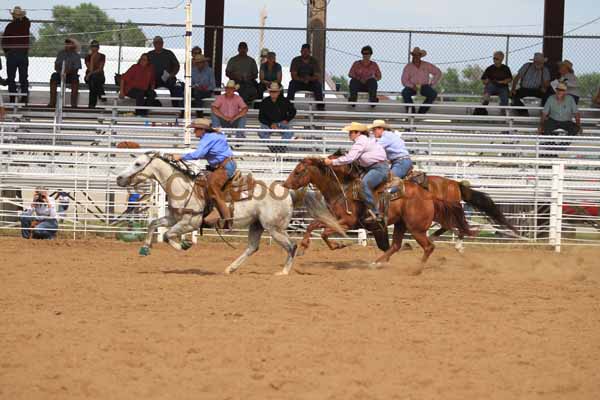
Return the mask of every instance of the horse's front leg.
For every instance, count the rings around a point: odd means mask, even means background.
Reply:
[[[336,250],[348,247],[348,245],[341,242],[331,241],[329,240],[329,236],[335,233],[337,233],[337,231],[331,228],[327,227],[326,226],[321,235],[322,240],[326,243],[330,250]],[[344,224],[340,224],[344,229],[344,231],[348,229]]]
[[[175,224],[175,219],[170,216],[166,216],[164,217],[158,218],[151,221],[148,227],[146,237],[144,241],[144,245],[139,249],[139,255],[146,256],[150,254],[150,250],[152,246],[153,237],[156,231],[160,227],[164,227],[171,226]]]
[[[191,247],[191,243],[181,240],[182,235],[193,231],[199,228],[202,222],[202,215],[195,216],[185,215],[182,219],[172,226],[167,231],[164,235],[164,240],[170,244],[174,249],[179,250],[187,250]]]
[[[296,255],[300,256],[304,254],[305,250],[307,250],[310,244],[311,236],[313,231],[317,229],[327,227],[321,222],[316,220],[309,224],[305,233],[302,240],[301,240],[299,248]]]

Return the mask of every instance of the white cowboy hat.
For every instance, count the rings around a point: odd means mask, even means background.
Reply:
[[[26,15],[26,11],[24,10],[19,6],[15,6],[11,12],[10,12],[13,17],[17,17],[18,18],[23,17]]]
[[[282,90],[280,85],[276,82],[272,82],[268,88],[267,90],[270,92],[274,92],[275,91],[280,92]]]
[[[419,56],[424,57],[428,54],[427,53],[425,50],[421,49],[418,47],[414,47],[410,54],[413,55],[421,55]]]
[[[209,61],[209,58],[208,58],[201,54],[195,54],[193,58],[193,62],[202,62]]]
[[[188,128],[203,128],[207,130],[211,128],[211,122],[209,119],[205,118],[197,118],[192,121],[187,127]]]
[[[351,122],[351,124],[343,127],[341,131],[349,132],[353,131],[366,132],[369,130],[367,126],[361,123],[355,122]]]
[[[383,120],[379,119],[375,120],[374,119],[373,123],[368,126],[369,130],[371,130],[375,128],[378,128],[391,129],[389,125]]]
[[[226,88],[230,88],[239,89],[239,85],[233,80],[229,80],[224,87]]]

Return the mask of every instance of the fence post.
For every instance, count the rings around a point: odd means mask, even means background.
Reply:
[[[549,236],[550,240],[550,244],[554,246],[555,252],[560,252],[561,248],[562,215],[563,195],[564,171],[564,163],[552,164],[552,185],[551,198]]]
[[[510,36],[511,35],[507,35],[506,38],[505,59],[504,63],[508,66],[509,56]]]
[[[407,62],[410,63],[411,61],[411,57],[410,52],[411,54],[412,38],[412,32],[409,32],[408,41],[408,47],[407,58]]]
[[[156,183],[157,189],[157,218],[161,218],[166,216],[166,206],[167,208],[166,199],[166,194],[164,190],[160,185]],[[167,229],[167,228],[163,227],[157,229],[158,232],[157,242],[163,242],[163,236]]]
[[[118,47],[118,58],[117,73],[120,74],[121,70],[122,49],[122,32],[124,28],[122,23],[119,27],[118,38],[118,42],[119,40]]]

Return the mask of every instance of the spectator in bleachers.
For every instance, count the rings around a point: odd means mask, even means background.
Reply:
[[[374,120],[373,122],[369,127],[379,144],[383,147],[390,162],[390,168],[393,174],[398,177],[403,179],[413,167],[410,155],[403,140],[400,135],[392,131],[390,126],[383,120]]]
[[[268,48],[263,48],[260,53],[260,60],[259,64],[261,65],[267,62],[267,58],[269,53],[270,52]]]
[[[203,54],[202,49],[198,46],[194,46],[191,51],[191,55],[192,59],[197,55],[201,55]]]
[[[559,65],[559,72],[560,76],[557,83],[562,82],[566,84],[567,88],[567,94],[573,97],[577,105],[580,97],[579,87],[578,82],[573,69],[573,64],[568,60],[563,60]]]
[[[268,88],[269,94],[268,98],[263,99],[260,106],[259,119],[261,129],[281,129],[286,130],[280,132],[282,139],[291,139],[293,136],[293,132],[289,130],[290,121],[296,116],[296,110],[293,104],[283,96],[281,86],[276,82],[272,82]],[[269,139],[271,136],[271,132],[258,132],[260,139]],[[270,147],[271,151],[280,152],[285,151],[285,147],[278,146]]]
[[[247,105],[251,105],[252,101],[257,99],[257,86],[258,70],[256,62],[253,58],[247,55],[248,51],[248,47],[246,42],[240,42],[238,46],[238,54],[230,59],[227,64],[226,71],[226,76],[237,83],[239,87],[238,93]]]
[[[260,69],[259,97],[261,98],[267,88],[269,88],[274,82],[281,86],[282,78],[282,68],[280,64],[276,62],[276,52],[268,52],[266,59],[266,62],[261,64]]]
[[[99,52],[99,43],[95,40],[91,40],[89,48],[90,52],[85,58],[85,62],[87,69],[84,80],[88,84],[89,90],[89,95],[88,108],[95,108],[98,100],[105,94],[104,89],[105,77],[103,68],[104,68],[106,58],[105,55]]]
[[[193,59],[191,80],[192,90],[192,94],[194,101],[193,107],[203,107],[203,99],[211,97],[216,85],[214,72],[210,66],[208,66],[208,60],[203,54],[196,54]],[[203,112],[201,111],[197,111],[196,114],[198,118],[202,118]]]
[[[52,239],[56,236],[58,228],[58,223],[55,199],[49,196],[45,188],[37,188],[34,192],[33,199],[30,207],[22,213],[20,218],[21,222],[21,229],[22,237],[26,239]]]
[[[71,88],[71,107],[76,108],[78,104],[79,76],[78,72],[82,67],[79,51],[80,49],[79,44],[75,39],[67,38],[64,43],[65,45],[63,50],[59,51],[56,58],[54,67],[55,71],[52,75],[50,81],[50,102],[47,106],[52,108],[56,107],[57,89],[61,82],[61,74],[63,61],[65,65],[65,83],[70,84]]]
[[[364,46],[361,50],[362,60],[356,61],[353,64],[349,72],[350,81],[349,84],[349,102],[357,102],[357,96],[359,91],[368,92],[369,96],[369,102],[378,102],[377,94],[378,82],[382,77],[381,72],[377,63],[370,60],[373,52],[371,46]]]
[[[493,55],[493,64],[486,68],[481,78],[484,84],[483,105],[488,105],[490,101],[490,96],[494,95],[498,95],[500,102],[499,101],[500,106],[507,106],[509,99],[509,89],[508,85],[512,80],[512,73],[509,67],[503,63],[504,57],[504,53],[501,51],[496,51]]]
[[[166,87],[169,91],[171,97],[183,97],[183,88],[177,85],[177,80],[176,76],[180,69],[180,65],[174,53],[170,50],[164,48],[164,42],[162,37],[156,36],[153,41],[154,50],[147,53],[150,63],[153,67],[155,72],[155,88]],[[172,100],[172,107],[180,107],[182,102],[178,100]]]
[[[558,128],[567,131],[568,135],[575,135],[581,132],[581,115],[572,96],[567,96],[567,85],[562,82],[557,85],[556,94],[549,96],[545,104],[540,120],[540,124],[538,129],[539,133],[546,135],[553,135]]]
[[[309,91],[313,93],[316,101],[323,101],[323,91],[321,81],[321,68],[317,59],[311,55],[311,49],[309,44],[303,44],[301,48],[301,55],[294,58],[291,63],[290,70],[292,79],[289,84],[288,91],[288,98],[290,101],[294,100],[296,91]],[[317,110],[325,110],[325,104],[317,104]]]
[[[437,91],[433,88],[441,79],[442,73],[439,68],[432,64],[422,60],[428,53],[416,46],[411,52],[412,57],[412,61],[404,67],[401,80],[404,87],[402,94],[404,103],[410,104],[414,103],[412,97],[419,93],[426,98],[423,104],[432,104],[437,96]],[[417,113],[427,113],[429,107],[425,106],[421,106]],[[410,112],[409,108],[414,112],[414,107],[407,107],[407,112]]]
[[[141,56],[137,64],[130,67],[125,74],[121,76],[119,98],[129,97],[136,100],[136,106],[152,106],[156,98],[156,94],[154,90],[155,86],[155,68],[150,64],[148,54],[144,52]],[[144,116],[148,114],[148,110],[144,109],[136,109],[135,114],[139,116]]]
[[[213,127],[233,128],[237,128],[241,129],[245,128],[246,122],[246,115],[248,111],[248,107],[242,98],[235,92],[239,87],[234,80],[229,80],[225,86],[225,94],[219,95],[213,103],[211,108],[212,112],[212,116],[211,118]],[[236,131],[236,137],[245,137],[244,131]]]
[[[19,89],[22,94],[28,94],[28,53],[30,45],[30,21],[26,16],[26,12],[17,5],[11,13],[13,19],[6,27],[2,36],[1,43],[6,58],[6,62],[8,91],[15,94],[17,91],[15,80],[17,69],[19,74]],[[28,97],[26,96],[20,99],[23,103],[28,103]],[[10,97],[10,103],[14,102],[14,98]]]
[[[525,63],[519,70],[513,81],[511,90],[513,106],[524,106],[521,98],[528,97],[536,97],[542,100],[542,105],[545,105],[547,98],[552,94],[550,91],[550,71],[544,64],[547,60],[542,53],[535,53],[532,62]],[[518,110],[517,113],[523,116],[529,115],[528,110]],[[520,82],[519,90],[515,89]]]

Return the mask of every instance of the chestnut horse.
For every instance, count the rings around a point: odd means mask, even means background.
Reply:
[[[405,232],[409,231],[423,249],[424,253],[421,262],[425,263],[433,251],[435,246],[427,236],[427,232],[433,221],[437,221],[446,229],[457,229],[462,234],[471,235],[461,204],[457,202],[446,202],[435,198],[428,192],[415,183],[409,182],[404,182],[404,195],[390,202],[387,214],[387,223],[394,225],[392,245],[374,263],[387,262],[393,254],[400,250]],[[352,229],[364,228],[361,221],[361,216],[365,213],[366,208],[363,202],[353,199],[351,185],[353,178],[346,178],[350,173],[351,166],[327,167],[320,158],[304,158],[290,174],[283,186],[289,189],[298,189],[313,184],[321,193],[330,211],[338,220],[338,224],[344,231]],[[329,236],[339,229],[315,219],[309,226],[300,245],[301,252],[309,247],[311,232],[315,229],[324,228],[321,236],[330,249],[334,250],[345,247],[345,245],[330,241]]]

